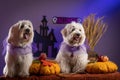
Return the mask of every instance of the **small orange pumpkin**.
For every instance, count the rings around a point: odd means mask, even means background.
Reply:
[[[98,58],[98,62],[104,62],[109,61],[109,60],[108,56],[101,56]]]
[[[54,60],[48,60],[46,59],[47,57],[45,53],[41,53],[41,54],[38,59],[39,60],[34,60],[29,70],[30,74],[38,74],[45,75],[56,74],[60,73],[60,67],[58,63]]]
[[[118,66],[114,63],[110,61],[105,61],[107,62],[101,62],[89,63],[86,68],[86,71],[89,73],[109,73],[114,72],[118,70]]]
[[[34,60],[32,64],[29,69],[29,73],[32,74],[39,74],[40,68],[41,65],[39,60]]]
[[[60,73],[60,68],[58,64],[57,63],[44,60],[42,60],[43,64],[42,62],[40,69],[40,74],[45,75],[56,74]]]

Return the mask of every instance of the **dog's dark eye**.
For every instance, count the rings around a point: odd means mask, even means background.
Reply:
[[[74,27],[72,30],[72,33],[75,29]]]
[[[23,29],[21,28],[25,28],[24,27],[23,23],[20,28]]]
[[[29,27],[31,28],[30,24]]]
[[[78,30],[81,31],[81,29]]]

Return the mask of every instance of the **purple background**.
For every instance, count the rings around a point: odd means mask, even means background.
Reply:
[[[95,49],[95,51],[99,53],[101,55],[105,55],[109,56],[110,60],[115,62],[119,67],[120,65],[120,25],[120,0],[0,0],[0,40],[0,75],[2,75],[2,71],[5,64],[4,61],[4,56],[2,55],[3,45],[2,47],[2,42],[7,35],[8,33],[9,28],[18,21],[24,19],[26,19],[31,20],[34,26],[35,31],[36,30],[40,29],[37,27],[40,25],[42,18],[43,14],[47,16],[48,24],[49,28],[53,28],[58,42],[56,45],[58,47],[62,39],[60,32],[60,30],[66,25],[62,24],[53,24],[52,22],[52,18],[53,16],[68,17],[79,17],[83,19],[91,13],[96,13],[97,18],[98,17],[105,16],[104,20],[108,25],[109,26],[107,31],[97,45]]]

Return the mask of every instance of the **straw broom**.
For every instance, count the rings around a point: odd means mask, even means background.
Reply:
[[[104,17],[98,18],[96,20],[95,15],[96,14],[91,14],[86,18],[84,19],[82,24],[83,24],[85,30],[86,36],[88,43],[89,48],[90,46],[90,50],[94,51],[94,49],[96,45],[101,38],[103,34],[104,34],[107,29],[107,25],[105,23],[104,24],[102,20],[103,18]]]

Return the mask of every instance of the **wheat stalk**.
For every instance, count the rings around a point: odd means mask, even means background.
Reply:
[[[90,49],[94,51],[94,49],[96,45],[101,38],[104,33],[107,29],[107,25],[104,23],[103,23],[102,19],[105,17],[97,18],[96,20],[95,15],[96,14],[91,14],[86,18],[85,18],[82,24],[83,24],[85,30],[87,41],[88,39],[88,44],[90,48]]]

